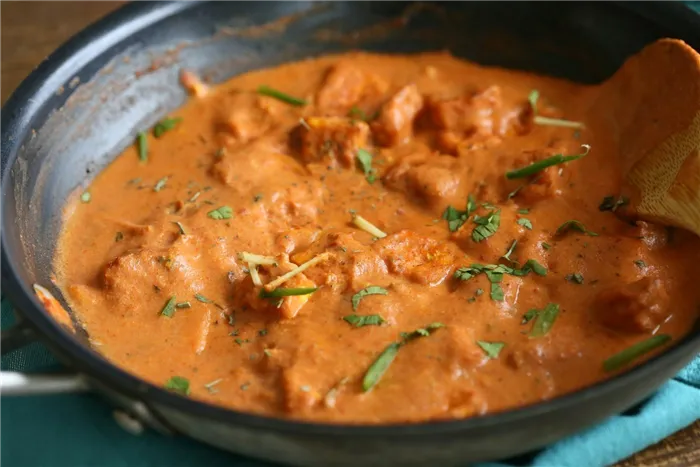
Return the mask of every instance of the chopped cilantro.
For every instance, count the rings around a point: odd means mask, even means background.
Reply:
[[[183,120],[180,116],[175,118],[167,118],[161,121],[155,125],[153,129],[153,133],[156,138],[160,138],[164,133],[173,129]]]
[[[190,394],[190,384],[188,379],[180,376],[173,376],[166,382],[164,387],[168,390],[175,393],[186,396]]]
[[[229,219],[233,216],[233,211],[231,207],[227,206],[222,206],[218,208],[210,211],[207,214],[208,217],[215,220],[222,220]]]
[[[373,156],[370,152],[364,149],[357,149],[357,159],[364,173],[366,179],[371,185],[376,179],[376,169],[372,168],[372,164]]]
[[[162,309],[160,313],[160,314],[169,318],[173,316],[175,312],[176,297],[175,296],[171,296],[166,303]]]
[[[581,154],[566,156],[562,154],[557,154],[533,163],[527,166],[506,172],[506,178],[510,179],[523,178],[533,175],[549,167],[560,164],[576,160],[584,157],[590,152],[590,145],[583,144],[582,147],[584,151]]]
[[[476,341],[477,345],[481,348],[490,359],[496,359],[505,345],[505,343],[501,342]]]
[[[343,317],[343,321],[344,320],[355,327],[361,327],[365,326],[374,325],[378,326],[386,322],[380,315],[367,315],[363,316],[357,315],[350,315]]]
[[[276,99],[294,106],[303,106],[307,104],[307,101],[304,99],[294,97],[282,92],[265,85],[260,85],[257,90],[258,94],[274,98]]]
[[[368,286],[358,292],[352,296],[351,300],[353,311],[356,311],[358,307],[360,302],[365,296],[372,295],[387,295],[388,291],[382,287],[376,286]]]
[[[568,220],[558,227],[554,235],[560,235],[565,233],[571,230],[574,230],[585,234],[591,236],[598,236],[598,234],[594,232],[587,230],[583,223],[579,221],[575,220]]]
[[[529,338],[534,338],[541,337],[547,334],[551,329],[559,313],[559,305],[554,303],[548,303],[543,310],[536,310],[536,318],[532,328],[529,334]]]
[[[532,230],[533,227],[531,222],[529,219],[525,218],[521,218],[517,220],[517,224],[522,226],[529,230]]]
[[[480,216],[476,215],[472,221],[477,224],[472,233],[472,239],[477,242],[482,241],[491,236],[494,235],[500,225],[500,211],[495,211],[486,216]]]

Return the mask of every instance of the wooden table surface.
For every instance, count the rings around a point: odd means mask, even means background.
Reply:
[[[3,104],[12,92],[40,61],[76,32],[123,4],[124,2],[105,1],[95,2],[88,1],[76,2],[15,2],[1,1],[0,5],[1,23],[1,99]],[[690,427],[675,434],[653,446],[618,464],[617,467],[647,467],[700,466],[700,420]]]

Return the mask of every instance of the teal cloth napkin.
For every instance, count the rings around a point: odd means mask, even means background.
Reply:
[[[111,408],[97,395],[84,394],[34,397],[3,397],[0,418],[2,429],[0,457],[2,467],[186,467],[204,465],[211,467],[271,467],[267,464],[222,452],[182,437],[165,437],[149,431],[137,436],[126,433],[114,422]],[[485,464],[477,467],[592,467],[608,465],[631,455],[700,419],[700,355],[694,361],[646,402],[623,414],[614,416],[597,426],[554,444],[538,452],[509,461]],[[1,358],[1,369],[29,372],[56,369],[58,364],[44,346],[36,343]],[[3,302],[1,320],[3,330],[12,323],[13,317],[8,303]]]

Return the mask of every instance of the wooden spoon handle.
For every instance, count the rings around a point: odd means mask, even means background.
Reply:
[[[599,104],[609,110],[608,123],[616,134],[626,188],[638,216],[649,220],[686,228],[700,235],[700,55],[681,40],[664,39],[654,43],[627,61],[615,75],[602,87]]]

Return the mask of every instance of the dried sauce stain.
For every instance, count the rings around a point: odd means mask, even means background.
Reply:
[[[459,418],[518,407],[582,388],[644,359],[650,352],[689,332],[696,317],[700,293],[692,282],[700,255],[700,242],[681,230],[668,242],[664,229],[644,224],[632,227],[600,202],[620,196],[617,142],[607,134],[595,99],[606,87],[588,87],[546,77],[474,65],[444,53],[392,56],[356,52],[307,60],[244,74],[218,87],[206,87],[183,108],[161,120],[86,187],[89,203],[75,197],[65,210],[66,218],[55,263],[59,284],[79,320],[107,359],[153,383],[195,398],[250,412],[317,421],[379,423]],[[540,92],[536,112],[528,98],[535,88]],[[263,30],[275,31],[289,24],[290,19]]]

